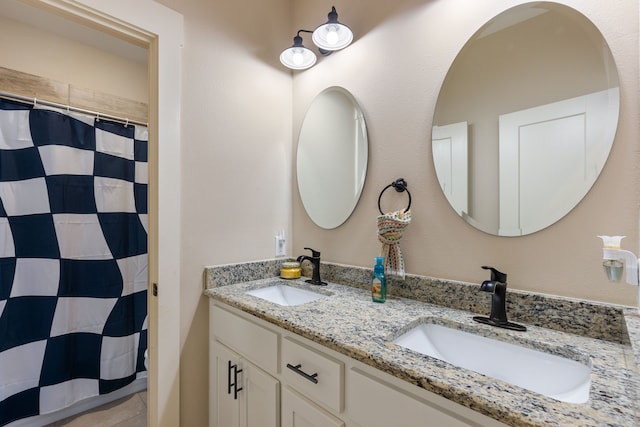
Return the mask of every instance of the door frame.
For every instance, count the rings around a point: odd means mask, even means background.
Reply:
[[[179,291],[180,273],[180,196],[181,169],[180,158],[181,134],[180,128],[181,82],[181,54],[184,24],[182,15],[152,0],[111,0],[107,2],[103,0],[19,0],[24,3],[64,17],[148,49],[149,89],[149,275],[148,326],[149,341],[148,386],[148,425],[173,427],[180,424],[180,295]],[[158,289],[157,297],[152,294],[155,283]]]

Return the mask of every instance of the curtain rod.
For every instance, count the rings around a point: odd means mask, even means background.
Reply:
[[[34,106],[39,105],[52,107],[94,116],[99,119],[103,119],[120,123],[126,125],[130,124],[148,127],[148,123],[138,121],[102,113],[68,105],[60,104],[55,102],[43,100],[35,98],[27,97],[6,92],[0,92],[0,98],[30,104]]]

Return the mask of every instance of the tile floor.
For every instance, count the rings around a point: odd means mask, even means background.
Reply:
[[[147,390],[133,394],[94,409],[51,424],[47,427],[147,427]]]

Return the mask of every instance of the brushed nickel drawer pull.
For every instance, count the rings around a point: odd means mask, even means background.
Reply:
[[[298,364],[294,366],[288,363],[287,362],[287,367],[315,384],[319,383],[318,382],[318,378],[317,380],[318,373],[313,373],[315,374],[310,375],[301,370],[301,364]]]

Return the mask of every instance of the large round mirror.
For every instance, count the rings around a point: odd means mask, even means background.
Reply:
[[[470,224],[487,233],[503,236],[519,236],[536,232],[558,221],[579,203],[594,183],[605,163],[615,136],[619,110],[619,85],[615,64],[608,46],[597,28],[582,13],[563,5],[547,1],[523,4],[503,12],[478,30],[464,46],[452,64],[440,91],[434,115],[432,141],[434,164],[440,185],[453,209]]]
[[[314,223],[323,228],[330,229],[338,227],[350,216],[360,197],[366,175],[368,155],[368,145],[365,121],[360,107],[352,95],[342,87],[329,87],[316,96],[306,113],[300,132],[297,151],[297,177],[299,191],[305,210]]]

